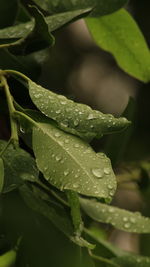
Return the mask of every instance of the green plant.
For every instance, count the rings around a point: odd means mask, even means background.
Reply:
[[[130,100],[123,117],[117,118],[109,114],[104,114],[84,104],[74,102],[61,94],[55,93],[43,87],[37,82],[43,60],[47,55],[46,47],[51,47],[51,54],[55,45],[54,35],[58,29],[81,18],[85,18],[87,26],[97,44],[103,49],[113,54],[118,64],[125,72],[145,83],[150,80],[150,52],[141,31],[132,17],[123,7],[127,1],[123,0],[110,1],[98,0],[67,1],[63,0],[42,1],[36,0],[32,1],[32,5],[28,5],[28,1],[1,1],[0,20],[0,103],[1,132],[0,149],[0,232],[1,236],[0,249],[0,266],[13,266],[15,260],[15,266],[45,267],[52,266],[58,267],[131,266],[150,266],[150,259],[144,241],[149,246],[150,219],[137,212],[133,212],[110,205],[116,191],[117,183],[123,185],[127,182],[132,181],[145,200],[145,215],[149,216],[148,209],[150,186],[149,178],[150,168],[148,158],[148,153],[144,152],[138,160],[129,159],[127,143],[132,139],[133,129],[130,119],[134,121],[134,101]],[[114,246],[107,239],[112,227],[128,232],[141,234],[140,244],[142,244],[141,255],[132,254]],[[92,139],[101,139],[106,134],[112,134],[103,141],[103,152],[96,153],[93,147]],[[17,260],[16,257],[16,250],[9,250],[16,245],[18,237],[20,241],[17,248]],[[105,224],[111,225],[108,232]],[[114,172],[110,162],[112,161],[114,168]],[[10,118],[10,128],[7,122]]]

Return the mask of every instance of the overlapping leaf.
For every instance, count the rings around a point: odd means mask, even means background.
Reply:
[[[143,257],[139,255],[134,255],[130,254],[132,255],[123,256],[113,259],[113,262],[117,264],[122,267],[149,267],[150,265],[150,258],[148,257]]]
[[[99,46],[103,49],[113,54],[119,66],[125,71],[134,77],[142,81],[146,82],[150,81],[150,52],[147,45],[143,35],[138,26],[134,20],[126,10],[122,9],[112,14],[107,16],[96,18],[87,18],[86,21],[88,27],[94,39]]]
[[[41,112],[58,123],[59,128],[63,129],[64,131],[72,133],[86,139],[91,139],[94,137],[100,137],[104,134],[106,134],[120,130],[124,129],[128,126],[129,122],[126,118],[115,118],[109,114],[104,114],[96,110],[92,110],[88,105],[80,104],[68,99],[64,96],[56,94],[38,85],[30,80],[28,83],[30,96],[33,102]]]
[[[115,207],[106,205],[96,201],[92,200],[84,199],[80,199],[82,207],[89,216],[93,219],[100,222],[112,224],[115,228],[129,232],[138,233],[150,233],[150,219],[146,217],[144,217],[138,212],[132,212]]]
[[[62,205],[55,204],[53,200],[53,202],[47,202],[47,203],[41,199],[41,198],[31,191],[25,186],[20,187],[20,192],[24,200],[30,208],[46,217],[49,220],[62,232],[72,241],[78,245],[82,247],[87,247],[91,249],[95,246],[94,245],[85,240],[81,237],[77,236],[75,236],[74,229],[71,221],[68,215]]]
[[[38,180],[38,171],[36,167],[34,159],[27,152],[20,148],[14,148],[12,144],[10,144],[7,148],[2,155],[2,157],[4,164],[5,173],[4,177],[4,181],[3,192],[7,192],[12,190],[23,183],[23,180],[34,181]],[[7,143],[6,141],[0,140],[0,151],[2,151],[5,147]]]
[[[0,193],[1,193],[3,188],[4,182],[4,166],[2,158],[0,158]]]
[[[34,27],[34,21],[30,21],[30,22],[23,23],[13,26],[5,28],[1,30],[0,31],[0,42],[1,46],[0,47],[5,47],[10,45],[11,43],[16,42],[20,39],[24,38],[30,34],[33,31]],[[90,9],[79,9],[81,10],[77,10],[70,12],[61,13],[56,15],[45,17],[45,21],[48,26],[48,31],[51,32],[52,32],[61,27],[67,23],[73,21],[71,20],[76,19],[81,15],[83,15],[90,11]],[[41,34],[43,33],[41,32],[40,32]]]
[[[108,14],[113,12],[119,9],[127,3],[127,0],[114,0],[116,1],[108,0],[74,0],[76,1],[72,0],[68,1],[69,0],[50,0],[52,1],[46,0],[42,0],[44,1],[38,0],[34,0],[35,3],[41,7],[41,8],[50,13],[56,13],[60,12],[73,10],[81,8],[86,8],[91,7],[92,9],[91,16],[102,15]]]
[[[17,54],[21,53],[25,54],[37,51],[38,50],[43,49],[49,46],[49,47],[53,45],[54,43],[54,38],[49,31],[48,26],[45,19],[43,15],[36,7],[32,6],[31,7],[32,11],[32,15],[33,15],[35,20],[34,27],[31,31],[30,33],[18,40],[18,41],[7,44],[7,46],[11,48],[11,51],[13,51],[13,53],[17,53]],[[14,46],[16,47],[11,47]]]
[[[102,153],[96,154],[88,144],[77,137],[73,136],[62,131],[58,129],[52,125],[43,123],[36,123],[37,126],[33,128],[33,148],[39,170],[43,173],[45,178],[47,181],[61,190],[69,189],[80,193],[85,195],[98,197],[105,198],[111,198],[114,194],[116,187],[116,182],[114,174],[111,165],[110,160]]]

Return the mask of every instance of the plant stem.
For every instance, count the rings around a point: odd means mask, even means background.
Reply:
[[[83,231],[83,223],[80,210],[80,206],[78,194],[75,192],[70,190],[66,190],[66,194],[68,199],[69,204],[70,204],[72,220],[74,225],[76,235],[79,236],[80,236],[82,231]]]
[[[24,74],[20,72],[13,70],[8,70],[10,69],[1,71],[3,75],[8,74],[12,75],[10,74],[14,75],[12,74],[19,76],[28,81],[30,81],[30,78],[29,78]]]
[[[91,252],[91,250],[88,250],[90,256],[94,259],[98,261],[103,262],[107,264],[111,265],[115,267],[119,267],[119,265],[115,263],[114,263],[110,260],[106,258],[99,256],[96,255]]]
[[[11,95],[10,92],[8,84],[6,79],[2,74],[0,77],[2,85],[3,85],[5,92],[8,106],[10,118],[11,132],[10,142],[12,142],[15,144],[13,145],[18,145],[19,142],[18,137],[18,132],[16,120],[14,119],[14,115],[15,109],[13,104],[13,100]]]
[[[37,126],[37,125],[36,121],[35,121],[29,117],[29,116],[22,112],[18,111],[15,110],[14,115],[18,115],[23,117],[31,123],[36,126]]]

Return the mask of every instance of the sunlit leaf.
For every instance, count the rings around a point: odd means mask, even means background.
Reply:
[[[87,18],[86,21],[88,27],[93,37],[97,44],[103,49],[113,54],[119,66],[125,71],[134,77],[144,82],[148,82],[150,79],[150,52],[143,35],[135,21],[127,11],[123,9],[112,14],[107,16],[96,18]]]
[[[4,166],[2,158],[0,158],[0,193],[1,193],[3,188],[4,182]]]
[[[72,0],[68,1],[69,0],[50,0],[52,1],[46,0],[42,0],[44,1],[38,0],[33,0],[36,4],[40,6],[41,8],[50,13],[56,13],[66,11],[77,10],[75,9],[86,8],[91,7],[92,9],[91,15],[93,16],[98,15],[103,15],[111,13],[119,9],[128,2],[126,1],[128,0],[116,0],[114,1],[110,0],[104,1],[106,0],[75,0],[77,1]]]
[[[58,123],[59,128],[63,129],[64,131],[72,133],[86,139],[91,139],[94,137],[100,137],[104,134],[106,134],[124,129],[129,125],[129,121],[124,118],[115,118],[109,114],[104,114],[96,110],[92,110],[88,105],[80,104],[68,99],[64,96],[56,94],[46,89],[30,80],[28,83],[30,96],[33,102],[41,112]]]
[[[34,159],[24,150],[18,147],[19,148],[14,148],[12,144],[10,144],[1,156],[4,162],[4,167],[5,171],[4,180],[3,192],[7,192],[12,190],[22,184],[24,180],[33,181],[33,182],[37,180],[38,178],[38,171],[36,167]],[[6,141],[0,140],[0,151],[2,151],[5,147],[7,143]]]
[[[80,200],[82,207],[87,214],[93,219],[100,222],[107,223],[108,223],[114,226],[115,228],[129,232],[138,233],[150,233],[150,219],[141,215],[139,212],[132,212],[115,207],[106,205],[94,200],[84,199],[80,199]]]

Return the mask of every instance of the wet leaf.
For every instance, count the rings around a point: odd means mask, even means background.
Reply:
[[[0,44],[6,44],[11,42],[16,41],[21,38],[23,38],[29,34],[33,30],[34,26],[34,22],[32,19],[32,21],[25,23],[23,23],[0,30]],[[66,12],[51,16],[45,17],[45,20],[48,26],[48,31],[51,32],[52,32],[58,29],[67,23],[71,22],[74,18],[75,19],[79,18],[80,15],[85,14],[90,11],[88,10],[90,9],[79,9],[81,10],[77,10],[70,12]]]
[[[107,223],[108,223],[114,226],[115,228],[129,232],[138,233],[150,233],[150,219],[141,215],[139,212],[132,212],[118,208],[113,206],[109,206],[105,204],[103,204],[97,201],[93,200],[83,199],[84,198],[80,199],[81,205],[85,212],[93,219],[100,222]]]
[[[119,9],[128,2],[126,1],[128,0],[114,0],[116,1],[109,0],[105,1],[105,0],[69,0],[71,1],[63,0],[50,0],[52,1],[46,0],[43,1],[39,0],[34,0],[35,3],[41,7],[41,8],[50,13],[56,13],[61,12],[74,10],[82,8],[87,8],[91,7],[92,9],[91,16],[102,15],[108,14],[113,12]]]
[[[28,83],[30,96],[33,102],[41,112],[58,123],[59,128],[63,129],[65,131],[79,136],[85,139],[91,139],[95,137],[100,137],[104,134],[106,134],[124,129],[129,125],[129,121],[124,118],[115,118],[109,114],[104,114],[96,110],[92,110],[88,105],[80,104],[66,98],[65,96],[56,94],[46,89],[30,80]]]
[[[94,39],[99,46],[103,49],[113,54],[119,66],[125,71],[134,77],[144,82],[150,81],[150,52],[143,35],[138,26],[134,20],[126,10],[122,9],[112,14],[107,16],[96,18],[87,18],[86,21],[88,27]]]
[[[10,191],[14,189],[23,183],[24,180],[35,182],[38,178],[38,171],[36,167],[34,159],[24,150],[18,147],[19,148],[14,148],[12,144],[10,144],[2,155],[2,157],[4,164],[5,171],[3,193]],[[6,141],[0,140],[0,151],[2,151],[5,147],[7,143]]]
[[[4,166],[2,158],[0,158],[0,193],[1,193],[3,188],[4,182]]]
[[[96,154],[93,150],[88,144],[77,137],[73,136],[62,131],[58,129],[52,125],[43,123],[36,123],[37,127],[33,127],[33,148],[39,170],[43,173],[45,178],[47,181],[61,190],[69,189],[85,195],[106,198],[113,196],[116,188],[116,182],[114,174],[111,165],[110,160],[102,153]]]
[[[150,265],[150,258],[148,257],[143,257],[139,255],[134,255],[130,254],[132,255],[123,256],[113,259],[113,262],[117,263],[118,264],[120,265],[118,266],[125,267],[149,267]]]
[[[12,52],[16,54],[26,54],[30,53],[52,46],[54,43],[54,38],[49,31],[48,26],[45,19],[43,15],[36,7],[32,6],[31,5],[32,14],[34,17],[35,22],[34,23],[34,27],[28,35],[18,40],[18,41],[7,44],[11,49],[11,53]],[[14,46],[16,47],[11,47]]]

